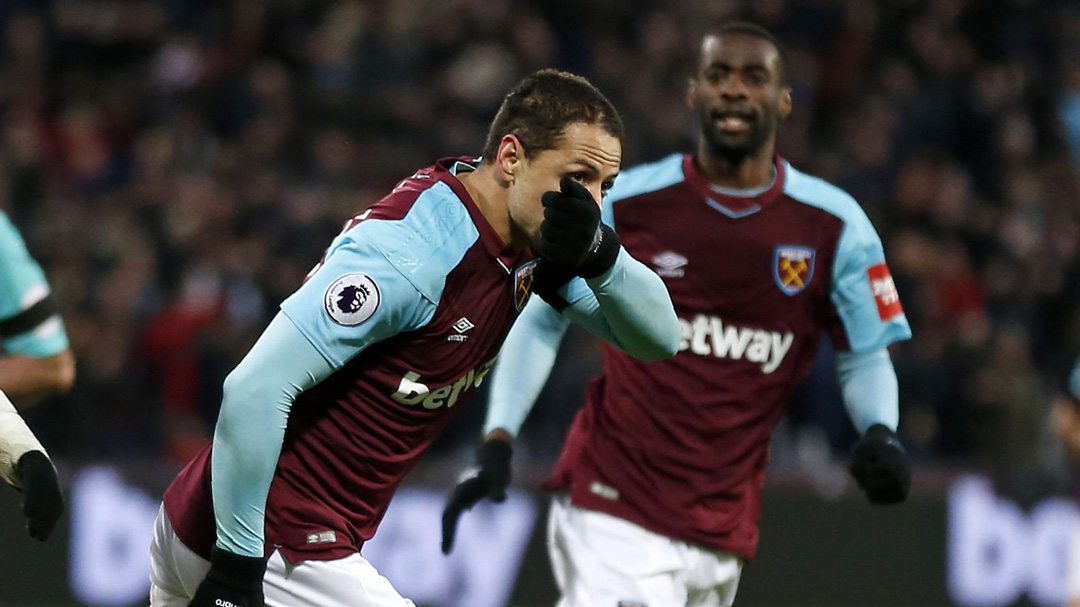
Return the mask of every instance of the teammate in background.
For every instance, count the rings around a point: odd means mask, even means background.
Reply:
[[[672,356],[678,347],[679,325],[662,280],[623,250],[616,235],[600,222],[599,199],[620,169],[622,124],[610,102],[583,78],[547,69],[525,78],[505,99],[490,128],[482,158],[445,159],[399,183],[389,195],[348,222],[304,284],[281,304],[281,310],[224,384],[224,398],[213,441],[166,490],[152,548],[152,606],[257,607],[264,604],[297,607],[411,606],[359,553],[364,542],[373,535],[398,484],[451,417],[459,400],[485,380],[507,333],[533,291],[560,306],[567,317],[634,356],[656,359]]]
[[[775,153],[777,130],[792,106],[779,45],[766,30],[738,22],[705,36],[686,97],[701,125],[696,151],[625,171],[604,201],[603,214],[634,258],[651,261],[671,293],[683,332],[678,356],[662,362],[641,362],[605,345],[603,375],[590,384],[584,408],[578,412],[547,488],[555,492],[549,523],[549,551],[563,607],[642,605],[656,607],[732,605],[743,563],[755,555],[770,434],[814,358],[822,330],[828,332],[835,345],[844,401],[861,437],[852,455],[850,470],[873,504],[904,501],[910,482],[907,457],[895,434],[899,415],[896,377],[886,346],[911,336],[877,234],[856,201],[838,188],[796,170]],[[443,515],[443,550],[449,552],[460,513],[485,495],[502,498],[509,478],[511,443],[548,376],[567,323],[551,306],[534,299],[511,332],[495,370],[478,471],[455,489]]]
[[[1080,360],[1078,360],[1072,371],[1068,380],[1066,394],[1053,404],[1052,425],[1056,434],[1074,456],[1080,456]],[[1072,550],[1070,551],[1066,577],[1065,607],[1080,607],[1080,524],[1072,532]],[[1078,502],[1080,502],[1080,488],[1078,488]]]
[[[51,533],[64,508],[56,472],[45,450],[25,423],[5,394],[0,390],[0,478],[22,492],[23,500],[23,510],[30,536],[44,542]]]
[[[0,387],[17,406],[26,407],[49,395],[68,391],[74,382],[75,365],[63,324],[50,293],[50,288],[40,267],[30,255],[21,236],[5,214],[0,211]]]

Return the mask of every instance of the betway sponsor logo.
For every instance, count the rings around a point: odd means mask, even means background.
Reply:
[[[790,349],[794,339],[793,333],[789,332],[785,333],[727,325],[718,317],[698,315],[691,321],[679,319],[682,331],[681,351],[689,350],[695,354],[735,360],[745,360],[761,364],[762,373],[770,374],[777,369]]]
[[[480,366],[469,371],[450,384],[434,388],[420,382],[421,376],[414,372],[408,372],[402,378],[397,391],[391,395],[392,399],[401,404],[409,406],[421,405],[427,409],[436,409],[444,405],[449,408],[453,406],[463,392],[473,388],[479,387],[495,363],[494,357]]]

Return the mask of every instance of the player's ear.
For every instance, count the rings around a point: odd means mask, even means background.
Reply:
[[[790,87],[784,86],[781,91],[778,107],[780,113],[781,119],[786,119],[793,109],[792,92]]]
[[[508,183],[513,182],[520,170],[521,163],[525,158],[524,148],[520,140],[514,135],[508,134],[503,136],[498,147],[495,160],[495,165],[498,170],[500,177]]]
[[[691,77],[687,79],[687,84],[685,96],[685,103],[689,109],[694,109],[694,100],[697,87],[695,78]]]

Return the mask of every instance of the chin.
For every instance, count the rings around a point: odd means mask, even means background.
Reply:
[[[740,161],[745,158],[756,154],[763,148],[763,143],[753,131],[748,133],[729,134],[725,133],[721,134],[715,133],[708,140],[708,144],[716,154],[731,161]]]

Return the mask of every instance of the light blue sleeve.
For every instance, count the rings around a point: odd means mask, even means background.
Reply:
[[[538,297],[532,297],[505,340],[493,372],[488,408],[484,426],[484,435],[493,430],[501,428],[516,436],[547,380],[554,365],[559,346],[570,321]]]
[[[31,257],[21,236],[6,214],[0,212],[0,321],[16,318],[49,296],[50,289],[40,265]],[[4,354],[16,354],[39,358],[54,356],[68,348],[68,340],[63,322],[58,314],[53,314],[29,330],[15,335],[4,335],[0,343]]]
[[[432,318],[442,294],[446,278],[480,236],[464,205],[445,183],[438,183],[419,195],[404,218],[399,220],[371,219],[360,222],[337,237],[332,243],[321,264],[314,269],[303,286],[281,304],[281,309],[329,362],[340,367],[361,349],[390,336],[426,325]]]
[[[298,396],[333,373],[335,369],[286,316],[278,313],[249,352],[225,380],[222,406],[213,438],[211,483],[217,532],[217,546],[232,553],[245,556],[263,556],[265,505],[279,456],[291,407]]]
[[[853,423],[860,434],[864,433],[871,425],[882,424],[895,431],[899,422],[899,405],[897,377],[887,349],[880,348],[872,351],[860,353],[837,352],[837,371],[846,408]]]
[[[614,265],[605,274],[586,280],[575,278],[561,288],[558,293],[571,305],[563,310],[563,314],[595,335],[614,345],[630,355],[643,360],[660,360],[672,356],[677,352],[681,338],[681,329],[668,292],[659,276],[621,249]]]
[[[876,232],[860,208],[846,223],[839,242],[834,262],[831,298],[839,316],[851,352],[868,352],[911,337],[911,330],[905,315],[899,308],[899,300],[893,280],[887,269],[883,247]],[[894,300],[898,311],[894,313],[883,313],[881,305]]]
[[[372,241],[371,235],[378,232],[382,222],[371,221],[360,224],[335,240],[322,263],[299,289],[280,304],[281,309],[326,360],[338,368],[363,349],[390,336],[424,326],[435,313],[436,303],[424,297],[408,279],[389,261]]]
[[[807,175],[786,164],[784,193],[794,199],[808,205],[820,208],[842,220],[843,226],[832,265],[830,295],[837,312],[847,344],[837,343],[838,350],[848,349],[853,352],[868,352],[911,337],[911,330],[900,305],[894,282],[888,272],[883,248],[879,237],[865,212],[849,194],[821,179]],[[834,330],[834,342],[837,336]]]

